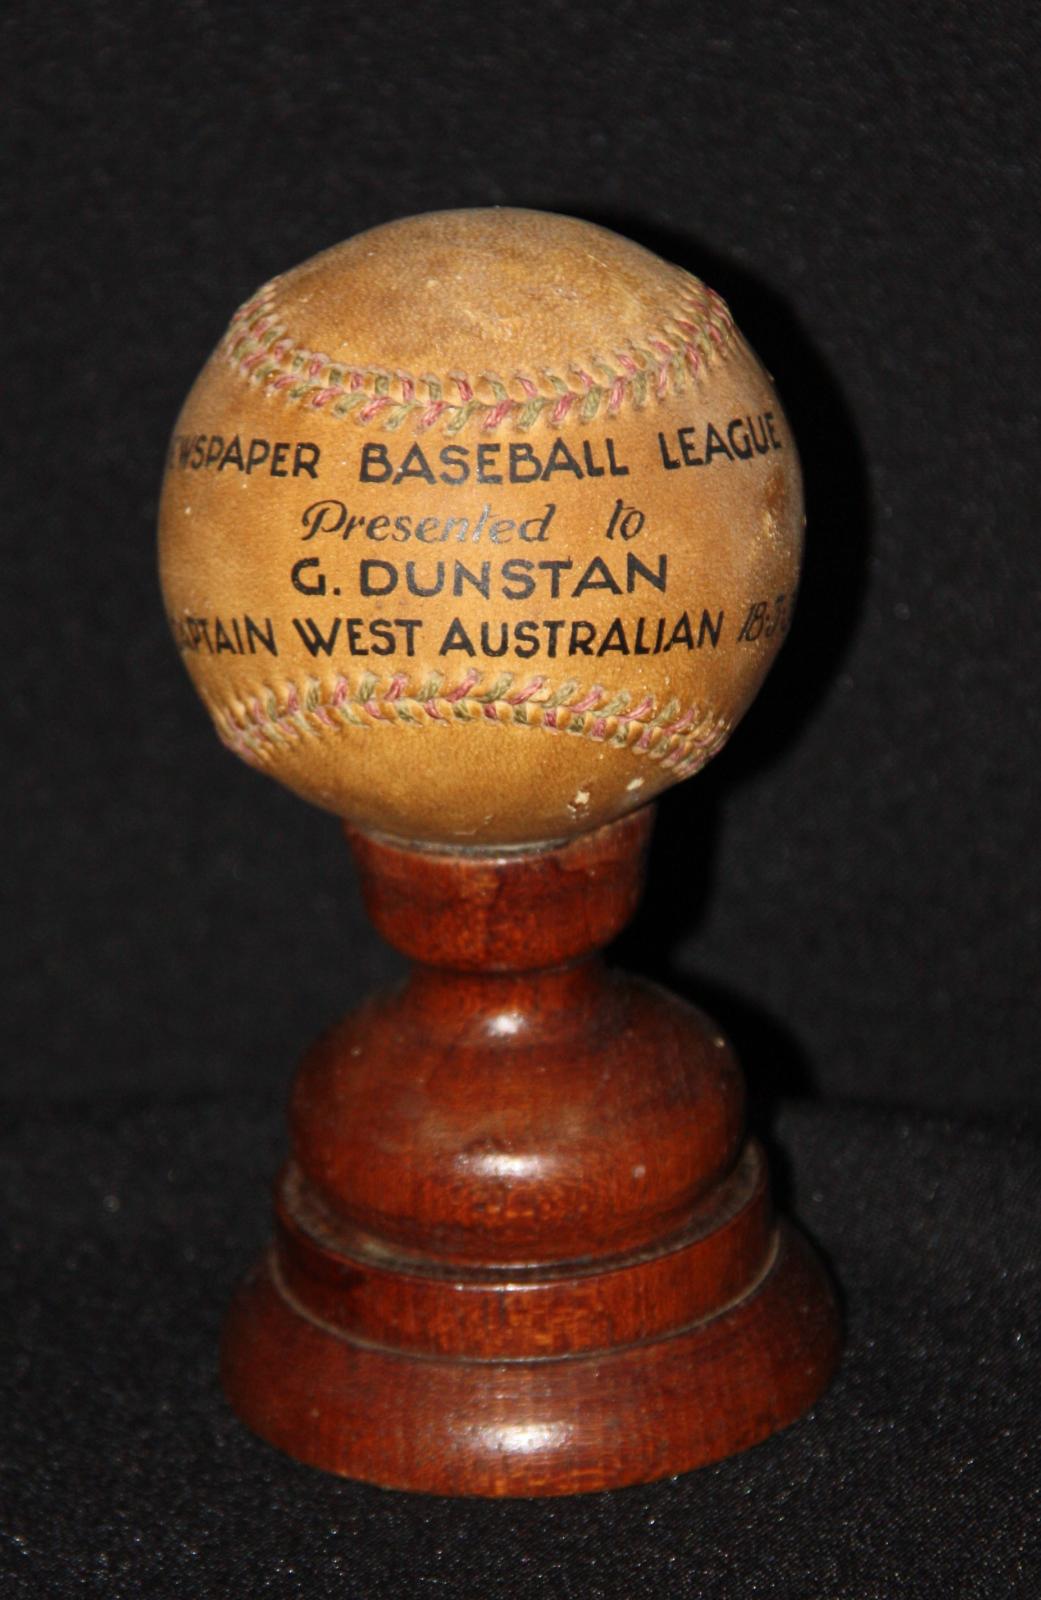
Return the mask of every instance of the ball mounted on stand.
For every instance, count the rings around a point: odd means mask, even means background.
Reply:
[[[574,219],[508,210],[432,214],[372,230],[278,278],[240,311],[188,399],[171,444],[160,525],[164,595],[186,663],[228,746],[345,821],[374,926],[414,963],[403,988],[368,1001],[306,1054],[292,1094],[289,1159],[276,1187],[276,1238],[233,1302],[223,1345],[223,1381],[236,1411],[256,1432],[304,1462],[382,1485],[457,1494],[553,1494],[612,1487],[687,1470],[749,1446],[804,1413],[830,1378],[839,1350],[836,1308],[824,1273],[802,1236],[773,1217],[762,1151],[744,1133],[741,1071],[719,1029],[691,1006],[604,965],[599,955],[636,907],[656,792],[703,766],[750,703],[784,636],[801,554],[802,502],[796,451],[769,381],[711,290],[627,241]]]

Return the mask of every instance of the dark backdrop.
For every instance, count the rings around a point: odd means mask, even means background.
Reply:
[[[1038,555],[1039,9],[1020,0],[793,0],[793,4],[501,3],[99,4],[9,6],[0,20],[3,471],[6,957],[0,1146],[0,1590],[14,1600],[341,1596],[348,1600],[644,1600],[1037,1598],[1038,1144]],[[749,1454],[674,1483],[549,1505],[478,1505],[396,1496],[317,1477],[252,1440],[222,1404],[213,1365],[222,1307],[266,1229],[267,1185],[284,1143],[280,1101],[303,1042],[397,966],[367,931],[338,827],[222,751],[167,639],[153,568],[159,464],[180,400],[234,307],[269,276],[362,227],[428,208],[500,202],[571,211],[630,233],[718,286],[777,379],[806,459],[809,556],[795,630],[761,699],[720,759],[663,803],[648,899],[622,954],[710,1004],[743,1050],[783,1193],[831,1259],[847,1317],[840,1377],[809,1419]]]
[[[622,229],[718,286],[777,380],[805,455],[810,547],[796,630],[762,699],[714,768],[669,798],[632,958],[709,1000],[743,1049],[752,1079],[791,1091],[990,1112],[1038,1104],[1038,648],[1037,475],[1038,135],[1030,125],[1039,30],[1034,7],[944,0],[673,8],[653,3],[382,6],[341,4],[21,7],[3,21],[6,183],[4,698],[14,810],[5,852],[15,888],[13,1042],[2,1058],[7,1086],[55,1096],[282,1084],[301,1042],[395,965],[367,934],[336,825],[236,764],[218,745],[167,640],[154,574],[154,504],[163,448],[181,399],[232,310],[261,281],[345,236],[391,217],[437,207],[513,203],[571,212]]]

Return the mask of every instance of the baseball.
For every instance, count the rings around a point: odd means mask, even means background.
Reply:
[[[617,818],[698,769],[720,748],[756,693],[788,627],[802,550],[803,510],[797,450],[771,382],[716,295],[694,277],[607,230],[563,216],[499,208],[436,213],[389,223],[337,245],[267,284],[238,312],[185,402],[168,451],[160,518],[161,577],[170,624],[188,670],[224,742],[242,758],[362,829],[458,849],[558,841]]]

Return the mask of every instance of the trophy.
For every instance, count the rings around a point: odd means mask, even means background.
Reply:
[[[762,1148],[744,1132],[741,1070],[721,1030],[699,1011],[600,958],[636,907],[656,794],[695,772],[720,748],[755,695],[787,631],[801,558],[803,511],[797,451],[773,386],[714,291],[631,242],[579,220],[520,209],[435,212],[374,228],[274,279],[239,310],[185,403],[170,447],[161,508],[161,576],[171,626],[191,677],[229,749],[343,820],[374,927],[413,963],[407,981],[347,1017],[305,1054],[291,1097],[288,1161],[275,1187],[276,1238],[235,1297],[225,1329],[221,1371],[234,1410],[262,1437],[305,1463],[380,1485],[450,1494],[543,1495],[607,1488],[685,1471],[747,1447],[802,1415],[825,1387],[838,1357],[838,1315],[825,1273],[803,1237],[773,1214]]]

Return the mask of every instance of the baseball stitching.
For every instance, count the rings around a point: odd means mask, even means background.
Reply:
[[[662,329],[642,342],[614,351],[611,361],[597,357],[567,366],[567,378],[544,369],[514,373],[510,379],[484,372],[474,379],[460,373],[412,375],[401,371],[358,366],[300,347],[277,316],[277,278],[268,284],[236,312],[222,345],[232,366],[252,383],[330,415],[393,430],[411,417],[420,430],[440,422],[446,434],[456,434],[472,420],[488,431],[508,421],[515,430],[527,430],[541,419],[556,428],[571,420],[589,424],[602,409],[612,417],[627,404],[640,409],[649,399],[684,393],[688,378],[697,376],[711,356],[728,351],[736,332],[727,307],[715,292],[688,274],[682,309],[666,318]]]
[[[546,678],[538,675],[514,687],[513,675],[504,672],[483,688],[481,674],[473,670],[451,688],[437,672],[415,687],[404,673],[393,676],[384,686],[372,673],[363,674],[353,686],[342,674],[328,688],[312,677],[301,687],[289,682],[281,696],[268,686],[234,706],[210,706],[219,734],[225,744],[248,763],[264,767],[281,749],[349,727],[367,730],[396,725],[424,728],[478,722],[576,735],[647,757],[683,778],[698,770],[724,744],[731,727],[727,718],[695,705],[682,712],[679,702],[672,698],[659,708],[650,694],[634,705],[628,691],[610,691],[596,684],[585,690],[571,680],[553,689]]]

